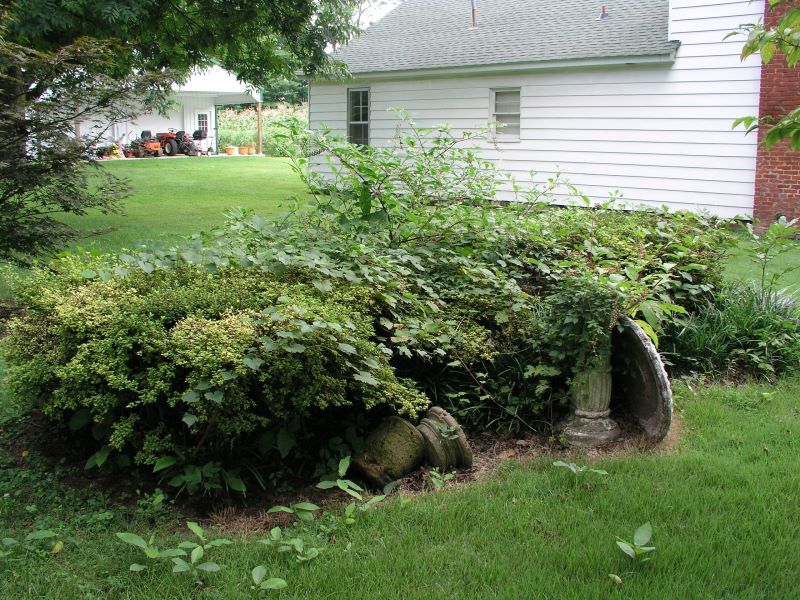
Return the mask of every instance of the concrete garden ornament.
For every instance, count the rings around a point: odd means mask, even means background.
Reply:
[[[593,367],[578,374],[573,382],[573,412],[562,425],[562,430],[569,445],[584,447],[600,446],[612,442],[618,438],[620,433],[619,425],[611,417],[612,411],[638,424],[650,440],[658,442],[665,437],[671,427],[673,403],[669,379],[657,350],[648,336],[635,322],[626,317],[622,321],[623,329],[613,333],[610,354],[601,360]]]
[[[443,470],[450,467],[468,467],[472,465],[473,455],[462,429],[455,419],[441,407],[432,407],[417,427],[404,419],[394,416],[387,418],[366,438],[364,448],[354,459],[353,464],[372,484],[381,487],[406,475],[411,472],[424,462]]]

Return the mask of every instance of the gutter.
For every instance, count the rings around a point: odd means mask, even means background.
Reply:
[[[389,71],[359,72],[351,74],[351,80],[395,80],[429,78],[448,76],[452,77],[508,73],[517,73],[564,69],[592,68],[612,66],[641,65],[666,65],[674,63],[679,45],[679,41],[669,53],[648,55],[628,56],[544,61],[495,64]],[[340,83],[342,80],[326,79],[313,80],[316,83]]]

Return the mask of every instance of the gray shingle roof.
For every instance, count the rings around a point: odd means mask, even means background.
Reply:
[[[470,0],[404,0],[400,5],[335,54],[336,58],[348,64],[351,72],[357,74],[440,68],[647,55],[669,55],[678,43],[668,41],[668,0],[478,0],[478,29],[471,30]],[[609,17],[598,21],[601,4],[606,4]]]

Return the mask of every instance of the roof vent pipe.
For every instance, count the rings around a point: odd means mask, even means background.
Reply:
[[[597,20],[603,20],[607,19],[610,16],[608,12],[607,13],[607,9],[606,5],[601,5],[601,10],[600,15]]]
[[[476,0],[471,0],[471,8],[472,22],[472,26],[471,28],[473,29],[477,28],[477,15]]]

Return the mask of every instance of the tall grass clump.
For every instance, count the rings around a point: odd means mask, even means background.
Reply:
[[[756,283],[729,285],[718,293],[713,303],[709,302],[684,321],[667,343],[669,347],[668,353],[675,364],[686,369],[711,375],[721,374],[734,379],[757,378],[773,379],[800,366],[800,300],[780,290],[763,289]]]
[[[799,267],[795,264],[779,271],[770,271],[770,265],[795,247],[796,222],[781,218],[759,235],[750,227],[749,259],[758,267],[759,277],[756,282],[736,282],[725,287],[692,314],[677,318],[668,338],[665,351],[675,365],[681,368],[710,375],[722,375],[732,379],[763,378],[771,380],[800,367],[800,298],[779,287],[782,276]]]

